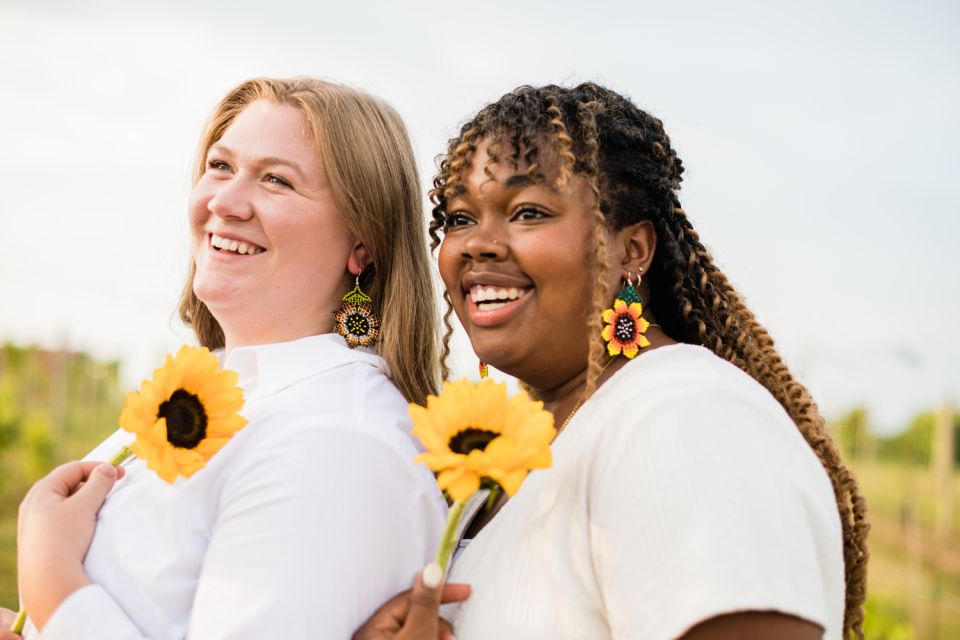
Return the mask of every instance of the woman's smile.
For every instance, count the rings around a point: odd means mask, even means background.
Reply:
[[[519,311],[533,294],[533,288],[502,287],[475,285],[466,292],[466,309],[470,322],[479,327],[487,327],[502,324],[512,319]]]

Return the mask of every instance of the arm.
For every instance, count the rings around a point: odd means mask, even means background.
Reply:
[[[697,625],[682,636],[681,640],[740,640],[744,638],[778,640],[818,640],[822,638],[824,630],[814,623],[796,617],[775,612],[750,611],[714,617]]]

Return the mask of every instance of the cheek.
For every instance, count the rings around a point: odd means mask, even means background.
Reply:
[[[457,242],[455,238],[445,237],[440,246],[438,252],[438,267],[441,278],[448,292],[454,292],[459,291],[459,252],[457,249]]]
[[[208,188],[200,181],[194,188],[189,197],[187,207],[188,219],[192,235],[195,241],[201,236],[206,236],[203,228],[210,215],[208,204],[213,195]]]
[[[282,215],[269,222],[261,217],[264,230],[278,256],[283,256],[289,268],[295,273],[304,273],[314,277],[335,272],[339,277],[340,270],[344,269],[352,246],[352,237],[338,214],[320,213],[314,211],[294,212],[284,211],[286,215]]]

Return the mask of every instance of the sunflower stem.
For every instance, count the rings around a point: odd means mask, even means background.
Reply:
[[[133,455],[132,449],[128,446],[124,446],[108,461],[112,466],[116,467],[124,462]]]
[[[455,501],[450,509],[446,525],[442,535],[440,543],[435,560],[445,574],[456,543],[455,536],[456,531],[462,516],[466,501]]]
[[[26,613],[24,609],[20,609],[15,619],[10,628],[12,632],[19,635],[22,634],[23,628],[25,624],[26,617]]]

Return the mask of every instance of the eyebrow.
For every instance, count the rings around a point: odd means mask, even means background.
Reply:
[[[257,166],[263,166],[278,165],[287,167],[294,171],[302,181],[306,181],[305,175],[299,165],[291,161],[282,158],[272,157],[263,157],[256,160]],[[222,144],[216,143],[208,149],[208,154],[211,152],[220,152],[230,156],[235,156],[233,150]]]
[[[516,174],[507,178],[504,182],[504,187],[510,189],[516,189],[535,186],[542,187],[552,192],[558,192],[554,185],[546,181],[536,181],[525,174]],[[457,183],[452,188],[455,197],[465,196],[468,192],[468,187],[462,183]]]

